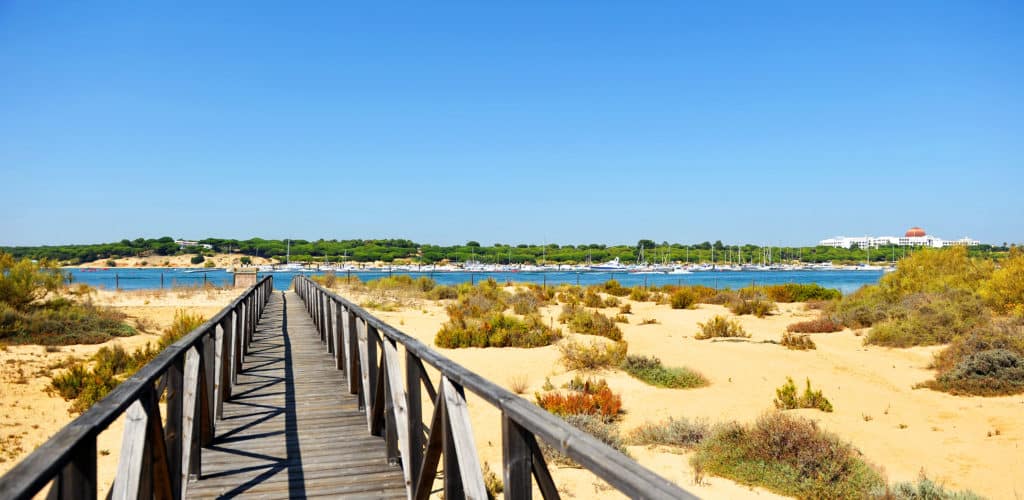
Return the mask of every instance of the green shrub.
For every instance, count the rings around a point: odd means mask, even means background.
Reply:
[[[443,285],[434,288],[429,292],[427,294],[427,298],[433,300],[443,300],[458,299],[458,292],[454,287]]]
[[[745,290],[739,293],[736,297],[727,304],[730,311],[738,315],[744,315],[749,314],[754,315],[760,318],[770,314],[777,309],[777,305],[764,295],[759,292],[748,292]]]
[[[900,482],[893,485],[883,492],[879,492],[874,496],[888,500],[980,500],[984,498],[969,490],[957,491],[951,491],[929,479],[922,473],[919,477],[917,482]]]
[[[670,304],[673,309],[688,309],[693,307],[697,301],[697,296],[690,289],[680,289],[673,292],[670,297]]]
[[[952,290],[975,292],[993,275],[993,265],[991,261],[969,258],[965,247],[953,247],[941,249],[922,249],[903,259],[898,263],[896,271],[885,275],[880,280],[879,287],[892,296],[896,298],[918,293],[940,293]]]
[[[822,430],[811,420],[778,412],[762,415],[753,425],[725,424],[717,427],[709,438],[702,443],[691,460],[694,467],[744,484],[763,487],[780,494],[802,498],[867,498],[884,486],[884,480],[881,474],[867,463],[856,449],[833,434]]]
[[[494,312],[482,317],[471,317],[453,318],[444,324],[435,337],[435,346],[447,348],[482,347],[520,347],[529,348],[550,345],[561,337],[560,330],[551,328],[545,324],[539,315],[533,314],[521,319],[498,312]]]
[[[629,299],[640,302],[647,301],[651,295],[650,291],[642,287],[638,286],[635,286],[629,289]]]
[[[716,315],[706,322],[698,323],[700,331],[695,335],[695,339],[702,340],[712,338],[749,338],[750,334],[746,333],[740,324],[735,319],[728,319],[720,315]]]
[[[994,349],[1003,349],[1011,351],[1024,357],[1024,318],[1011,318],[1001,319],[988,326],[976,328],[969,333],[954,339],[950,345],[935,356],[934,367],[941,372],[949,371],[958,363],[973,354]]]
[[[30,306],[58,289],[62,283],[62,279],[60,271],[53,262],[46,260],[39,262],[33,262],[28,258],[16,259],[9,254],[0,251],[0,304],[5,304],[16,311],[27,312]]]
[[[117,263],[115,260],[109,259],[105,262],[106,267],[109,267],[114,268],[112,267],[117,267]]]
[[[853,293],[844,297],[834,305],[833,313],[840,323],[850,328],[860,328],[869,327],[888,318],[889,312],[894,306],[892,300],[884,290],[877,286],[864,286]]]
[[[197,254],[190,259],[191,264],[195,265],[203,263],[205,261],[205,257],[201,254]],[[108,261],[108,265],[111,261]],[[114,266],[109,266],[112,267]]]
[[[136,333],[132,327],[124,323],[125,315],[110,308],[95,306],[88,302],[82,303],[58,297],[41,304],[34,304],[21,311],[0,302],[0,341],[13,344],[65,345],[76,344],[93,344],[105,342],[115,337],[131,336]]]
[[[592,415],[576,414],[561,416],[561,418],[571,425],[591,435],[597,439],[623,454],[630,456],[616,424],[604,421],[602,418]],[[545,442],[540,441],[541,450],[547,462],[565,466],[580,467],[575,462],[549,445]]]
[[[661,387],[681,389],[707,386],[710,382],[700,373],[685,367],[665,367],[657,357],[650,356],[628,355],[621,366],[622,369],[634,377],[650,385]]]
[[[1024,316],[1024,250],[1018,246],[1011,249],[1009,257],[1001,263],[1001,267],[993,272],[990,279],[980,286],[979,293],[987,305],[1000,314],[1010,314],[1018,316]]]
[[[528,314],[537,313],[540,303],[535,294],[529,291],[520,291],[511,296],[510,304],[516,314],[524,315]]]
[[[615,296],[609,296],[604,299],[603,303],[603,307],[609,308],[616,307],[620,306],[620,300]]]
[[[604,292],[610,295],[620,297],[628,295],[631,293],[631,289],[622,287],[622,286],[617,280],[611,279],[604,283]]]
[[[578,342],[573,340],[567,340],[558,345],[561,355],[560,362],[569,370],[596,370],[616,367],[620,366],[626,357],[628,346],[624,340],[613,343],[598,340],[587,343]]]
[[[840,331],[844,328],[842,325],[832,320],[831,317],[823,316],[816,319],[793,323],[787,326],[787,332],[796,333],[828,333]]]
[[[822,394],[821,390],[815,391],[811,389],[811,384],[808,377],[806,383],[806,387],[804,393],[798,396],[795,384],[791,377],[787,377],[787,383],[776,389],[776,398],[774,402],[775,407],[782,410],[806,408],[818,409],[824,412],[833,412],[833,407],[829,401]]]
[[[560,289],[556,296],[558,301],[564,304],[568,304],[572,305],[579,304],[584,299],[584,290],[578,286],[573,286],[563,285]]]
[[[588,306],[586,307],[600,308],[604,306],[604,302],[602,297],[593,291],[588,289],[585,294],[583,300],[583,305]]]
[[[581,307],[574,305],[564,305],[559,317],[559,321],[568,325],[570,331],[583,334],[602,336],[617,341],[622,339],[622,333],[618,326],[611,319],[599,312],[587,310]]]
[[[894,347],[904,347],[947,343],[977,328],[987,325],[991,318],[979,299],[972,293],[960,291],[948,291],[941,293],[920,293],[909,295],[903,298],[900,303],[889,311],[889,319],[874,325],[866,339],[866,343]]]
[[[628,324],[629,320],[627,316],[620,314],[618,314],[611,319],[615,322],[618,323]]]
[[[939,374],[934,381],[926,382],[923,386],[955,394],[991,396],[1024,393],[1024,357],[1018,353],[1007,349],[991,349],[970,354],[947,371]]]
[[[804,284],[788,283],[788,284],[765,286],[764,291],[768,298],[776,302],[790,303],[793,302],[806,302],[814,300],[830,300],[839,299],[842,295],[839,290],[827,288],[815,283]]]
[[[711,428],[707,421],[701,419],[691,420],[684,417],[677,419],[671,417],[666,420],[657,423],[647,422],[635,429],[628,435],[627,440],[632,445],[658,445],[671,446],[689,449],[699,446],[710,434]]]
[[[78,397],[84,389],[91,374],[90,370],[83,363],[77,363],[72,365],[65,371],[54,376],[49,387],[60,396],[66,400],[72,400]]]
[[[812,350],[816,349],[816,344],[812,341],[808,335],[794,334],[786,331],[781,338],[780,344],[792,350]]]

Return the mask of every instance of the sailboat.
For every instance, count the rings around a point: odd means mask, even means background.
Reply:
[[[303,272],[305,269],[301,263],[290,263],[290,238],[286,242],[286,260],[285,264],[279,266],[271,265],[263,265],[258,268],[259,272],[278,273],[286,273]]]

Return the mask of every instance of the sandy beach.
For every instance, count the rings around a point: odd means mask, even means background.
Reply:
[[[235,253],[229,254],[221,253],[206,257],[204,262],[199,264],[192,264],[191,259],[195,256],[192,254],[165,256],[156,255],[144,257],[125,257],[113,259],[103,259],[66,267],[83,268],[108,268],[112,267],[123,268],[201,268],[205,267],[207,262],[213,262],[213,267],[224,268],[242,266],[241,259],[244,255]],[[257,265],[271,264],[277,262],[272,259],[261,257],[249,256],[252,265]],[[111,267],[107,260],[113,260],[116,265]]]
[[[912,387],[934,375],[927,367],[936,348],[890,349],[864,345],[855,330],[813,335],[817,350],[793,351],[767,341],[777,341],[787,324],[816,316],[801,304],[780,304],[776,314],[763,318],[740,316],[739,321],[753,337],[738,341],[694,340],[697,324],[717,314],[732,316],[723,306],[703,305],[691,310],[674,310],[666,305],[622,300],[632,306],[629,324],[620,324],[632,354],[657,355],[667,366],[687,366],[703,373],[712,383],[706,388],[682,390],[651,387],[616,369],[587,374],[606,378],[612,389],[622,395],[625,412],[619,424],[624,434],[643,423],[673,417],[701,418],[713,423],[731,420],[746,422],[771,409],[775,391],[790,375],[801,385],[806,377],[832,401],[836,411],[796,410],[853,443],[872,462],[882,467],[891,481],[914,480],[922,472],[948,487],[971,489],[990,498],[1020,498],[1024,489],[1024,418],[1024,395],[989,398],[956,396]],[[49,350],[41,346],[9,346],[0,352],[0,403],[6,410],[0,418],[1,474],[72,419],[67,402],[45,391],[51,376],[69,358],[86,359],[103,345],[78,345]],[[98,291],[92,300],[127,313],[129,324],[142,323],[149,332],[110,341],[132,349],[154,341],[180,308],[209,317],[231,301],[236,290]],[[522,396],[532,401],[547,379],[557,387],[576,375],[560,366],[557,346],[534,348],[438,349],[448,357],[510,390],[513,379],[526,378],[528,385]],[[771,498],[777,495],[711,475],[695,485],[687,453],[668,448],[631,446],[628,451],[641,463],[704,498]],[[445,301],[412,300],[396,311],[374,311],[377,316],[429,345],[446,318]],[[481,460],[500,473],[501,465],[500,414],[469,393],[470,412]],[[622,496],[585,470],[551,465],[555,479],[566,498],[618,498]],[[108,489],[115,471],[122,424],[118,420],[98,440],[100,491]],[[541,313],[555,325],[560,306],[547,306]],[[642,319],[657,320],[656,324],[640,325]]]
[[[69,412],[71,403],[47,392],[52,376],[60,371],[60,367],[75,359],[86,360],[104,346],[119,344],[130,351],[151,343],[155,344],[161,332],[172,323],[176,310],[183,310],[209,317],[223,308],[239,294],[238,290],[211,289],[202,290],[191,289],[143,291],[99,291],[91,298],[95,304],[110,306],[128,315],[126,322],[137,327],[141,323],[148,330],[131,337],[117,338],[103,344],[62,346],[57,348],[29,345],[14,345],[0,348],[0,407],[5,408],[0,417],[0,474],[7,472],[21,459],[78,416]],[[116,471],[118,452],[121,446],[122,417],[100,434],[97,441],[99,489],[101,493],[108,491]]]
[[[1024,492],[1024,396],[962,397],[912,387],[935,376],[927,367],[939,347],[900,349],[864,346],[857,330],[812,335],[818,349],[798,352],[764,341],[778,341],[787,324],[815,317],[818,312],[806,310],[804,304],[780,304],[776,314],[763,318],[737,316],[752,338],[739,341],[694,340],[697,324],[717,314],[736,317],[722,306],[701,304],[694,310],[675,310],[666,305],[624,300],[633,305],[629,323],[621,326],[631,354],[657,355],[667,366],[685,366],[698,370],[711,380],[709,387],[683,390],[651,387],[619,370],[600,372],[614,391],[621,393],[625,412],[620,424],[624,434],[644,422],[673,417],[703,418],[712,423],[735,420],[748,423],[772,408],[776,389],[792,376],[802,389],[806,377],[832,401],[836,411],[793,410],[853,443],[872,462],[882,467],[890,481],[912,481],[923,471],[930,478],[953,489],[967,488],[991,498],[1020,498]],[[556,387],[575,376],[559,366],[556,346],[530,349],[508,348],[438,349],[448,357],[509,389],[514,377],[526,377],[530,385],[522,396],[532,401],[548,377]],[[630,453],[641,463],[704,498],[770,497],[774,494],[717,477],[706,477],[701,485],[694,485],[687,452],[631,445]],[[381,318],[429,345],[447,316],[442,305],[423,299],[394,312],[373,312]],[[481,459],[495,469],[501,466],[499,413],[494,409],[470,396],[470,410]],[[555,481],[580,497],[619,497],[585,471],[556,467]],[[541,309],[546,318],[556,318],[560,305]],[[658,324],[640,325],[641,319],[656,319]]]

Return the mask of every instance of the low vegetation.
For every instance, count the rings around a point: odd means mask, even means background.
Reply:
[[[673,309],[690,309],[696,305],[698,298],[694,292],[687,288],[682,288],[673,292],[670,296],[670,304]]]
[[[585,414],[559,415],[564,421],[597,439],[623,454],[629,456],[629,453],[625,446],[626,444],[621,435],[618,425],[613,422],[609,422],[598,416]],[[541,440],[540,445],[543,454],[547,462],[570,467],[580,467],[574,461]]]
[[[727,306],[732,313],[739,315],[745,315],[749,314],[760,318],[770,314],[777,309],[777,305],[770,299],[760,291],[756,289],[744,289],[736,293],[734,298],[727,303]]]
[[[1024,393],[1024,376],[1020,368],[1024,353],[1024,334],[1021,329],[1021,306],[1024,302],[1024,251],[1013,247],[1007,257],[996,265],[993,261],[969,256],[967,249],[956,247],[947,249],[924,249],[901,261],[894,272],[883,276],[877,285],[864,287],[838,301],[826,312],[844,325],[853,328],[871,327],[864,342],[889,347],[948,344],[936,357],[937,377],[921,386],[960,395],[994,395]]]
[[[707,321],[702,323],[698,323],[699,332],[695,336],[696,340],[701,340],[713,338],[749,338],[750,336],[735,319],[729,319],[720,315],[716,315]]]
[[[627,443],[634,445],[656,445],[677,447],[687,449],[693,449],[700,445],[711,433],[711,426],[703,419],[690,420],[686,418],[671,418],[658,422],[646,422],[632,431],[627,437]]]
[[[561,338],[561,331],[546,324],[538,313],[532,312],[522,316],[504,314],[510,303],[520,303],[519,310],[527,310],[532,302],[523,295],[511,295],[500,288],[492,278],[474,286],[466,284],[458,286],[458,301],[446,307],[449,319],[436,334],[434,342],[437,346],[447,348],[480,347],[538,347],[550,345]]]
[[[793,323],[787,326],[787,332],[804,334],[813,333],[829,333],[841,331],[843,327],[841,324],[835,321],[831,317],[825,316],[820,317],[810,320]]]
[[[552,413],[564,417],[571,415],[589,415],[597,417],[606,422],[611,422],[619,418],[622,408],[621,397],[611,390],[604,379],[583,379],[578,377],[566,385],[566,391],[552,391],[535,394],[536,401],[539,406]]]
[[[668,388],[683,389],[707,386],[710,382],[700,373],[685,367],[664,367],[658,357],[634,355],[627,355],[625,360],[620,367],[632,376],[650,385]]]
[[[135,330],[124,322],[126,316],[111,309],[95,306],[89,300],[90,289],[79,287],[70,291],[67,297],[59,295],[63,279],[59,269],[50,261],[33,262],[27,259],[16,259],[0,251],[0,342],[8,344],[28,344],[57,345],[102,343],[115,337],[135,335]]]
[[[780,285],[772,285],[763,287],[764,294],[772,301],[783,303],[819,301],[840,299],[842,295],[840,291],[836,289],[825,288],[816,283],[799,284],[795,283],[789,283]]]
[[[586,309],[577,305],[569,304],[563,306],[559,317],[559,321],[567,325],[571,332],[589,335],[595,335],[618,341],[622,339],[622,331],[611,318],[599,312]]]
[[[984,498],[970,490],[963,490],[959,491],[949,490],[929,479],[922,473],[916,482],[901,482],[891,485],[884,493],[877,496],[886,500],[980,500]]]
[[[886,487],[882,474],[869,464],[856,449],[833,434],[822,430],[811,420],[778,412],[762,415],[752,424],[746,425],[731,423],[718,426],[700,446],[690,461],[694,468],[728,478],[743,484],[763,487],[780,494],[803,498],[869,498]]]
[[[586,342],[581,342],[574,340],[566,340],[558,345],[561,355],[560,362],[569,370],[596,370],[614,368],[620,366],[626,358],[628,346],[625,341],[612,342],[597,340]]]
[[[796,334],[789,332],[784,332],[780,341],[780,344],[792,350],[812,350],[816,349],[816,345],[807,334]]]
[[[774,402],[775,407],[781,410],[799,409],[803,408],[816,409],[826,412],[833,412],[833,407],[829,400],[824,397],[821,390],[812,390],[810,380],[806,379],[806,386],[803,394],[799,394],[792,378],[787,376],[787,382],[782,386],[776,389],[776,398]]]
[[[121,345],[105,346],[100,349],[86,362],[77,362],[71,365],[64,371],[53,377],[49,389],[72,403],[70,411],[74,413],[81,413],[103,398],[119,384],[153,359],[165,348],[202,324],[206,320],[201,316],[180,310],[176,312],[174,322],[160,337],[155,347],[150,344],[129,354]]]

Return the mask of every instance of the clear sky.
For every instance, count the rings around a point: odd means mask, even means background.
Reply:
[[[429,243],[483,242],[632,243],[641,238],[679,242],[806,244],[834,235],[897,234],[914,224],[944,238],[974,237],[987,242],[1024,241],[1024,3],[1014,1],[748,2],[328,2],[40,2],[0,1],[0,244],[86,243],[145,237],[406,238]]]

